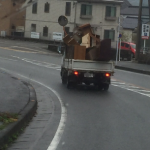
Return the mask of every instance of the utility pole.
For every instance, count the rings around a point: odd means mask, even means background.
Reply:
[[[137,35],[136,48],[136,53],[135,60],[138,61],[139,61],[139,57],[141,45],[141,20],[142,10],[142,6],[143,0],[140,0],[139,3],[139,9],[138,22]]]
[[[150,0],[148,0],[148,4],[149,10],[149,20],[150,18]]]

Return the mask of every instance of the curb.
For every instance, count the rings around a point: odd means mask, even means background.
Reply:
[[[143,74],[150,75],[150,71],[141,70],[137,69],[130,68],[119,66],[115,66],[116,69],[124,70],[134,72]]]
[[[26,85],[29,89],[29,101],[28,103],[20,113],[22,114],[19,117],[17,122],[11,123],[11,124],[7,126],[7,130],[2,130],[2,134],[0,136],[0,150],[1,150],[1,147],[8,143],[10,138],[11,137],[18,132],[18,133],[20,132],[22,128],[24,128],[34,115],[36,111],[37,107],[37,102],[36,93],[32,85],[31,85],[26,82],[22,81],[22,83]]]

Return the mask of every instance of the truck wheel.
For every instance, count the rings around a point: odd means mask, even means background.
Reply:
[[[101,84],[97,86],[97,88],[100,92],[103,88],[103,87]]]
[[[72,82],[67,81],[67,88],[70,89],[74,87],[74,83]]]
[[[107,91],[109,88],[109,84],[104,84],[103,87],[104,91]]]
[[[74,82],[67,81],[67,88],[70,89],[75,87],[76,85],[76,83]]]
[[[67,82],[67,78],[63,73],[62,78],[62,84],[66,84]]]

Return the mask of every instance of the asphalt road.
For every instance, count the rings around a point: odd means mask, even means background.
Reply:
[[[150,150],[150,129],[149,131],[150,123],[150,76],[124,71],[116,70],[115,74],[112,78],[112,82],[108,92],[101,91],[97,91],[91,88],[91,89],[80,88],[69,90],[61,84],[60,73],[60,69],[61,55],[44,51],[46,50],[39,49],[40,52],[34,52],[28,44],[19,47],[23,47],[30,48],[30,50],[22,48],[16,49],[11,47],[17,44],[12,42],[12,45],[6,44],[5,46],[1,43],[0,54],[0,68],[13,74],[18,77],[30,82],[34,86],[37,93],[38,103],[38,107],[37,114],[30,123],[24,132],[12,146],[10,146],[9,150],[19,149],[24,150],[67,150],[143,150]]]

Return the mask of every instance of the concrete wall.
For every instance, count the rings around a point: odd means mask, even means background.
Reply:
[[[104,30],[115,30],[115,39],[116,40],[112,41],[112,47],[116,47],[117,38],[117,34],[118,18],[120,15],[120,5],[99,3],[92,3],[92,18],[90,19],[86,19],[80,18],[81,6],[82,3],[77,3],[77,9],[75,6],[72,0],[71,3],[71,16],[65,16],[67,17],[69,22],[68,21],[67,27],[70,27],[70,32],[72,32],[77,23],[77,25],[90,23],[92,26],[95,32],[95,34],[100,35],[100,39],[104,39]],[[56,0],[41,0],[43,1],[38,1],[37,12],[37,14],[32,14],[32,4],[31,6],[27,8],[26,15],[25,31],[26,31],[25,35],[26,37],[30,37],[31,28],[31,24],[36,24],[36,32],[42,33],[40,38],[43,39],[51,40],[52,38],[52,33],[55,32],[59,32],[63,33],[63,29],[58,23],[58,17],[61,15],[65,15],[65,13],[66,1]],[[106,5],[107,6],[116,6],[116,19],[115,21],[111,21],[105,20]],[[47,26],[49,30],[49,36],[47,37],[42,36],[43,32],[43,27],[44,27]],[[50,4],[50,11],[49,13],[45,13],[44,10],[44,6],[46,2],[49,2]],[[76,14],[75,12],[76,10]]]
[[[15,0],[15,5],[13,5],[14,1],[10,0],[1,0],[0,3],[0,31],[6,31],[8,35],[10,34],[12,25],[17,26],[15,27],[20,26],[24,26],[25,24],[25,18],[26,10],[22,11],[23,12],[18,12],[24,2],[24,0],[16,1]]]

